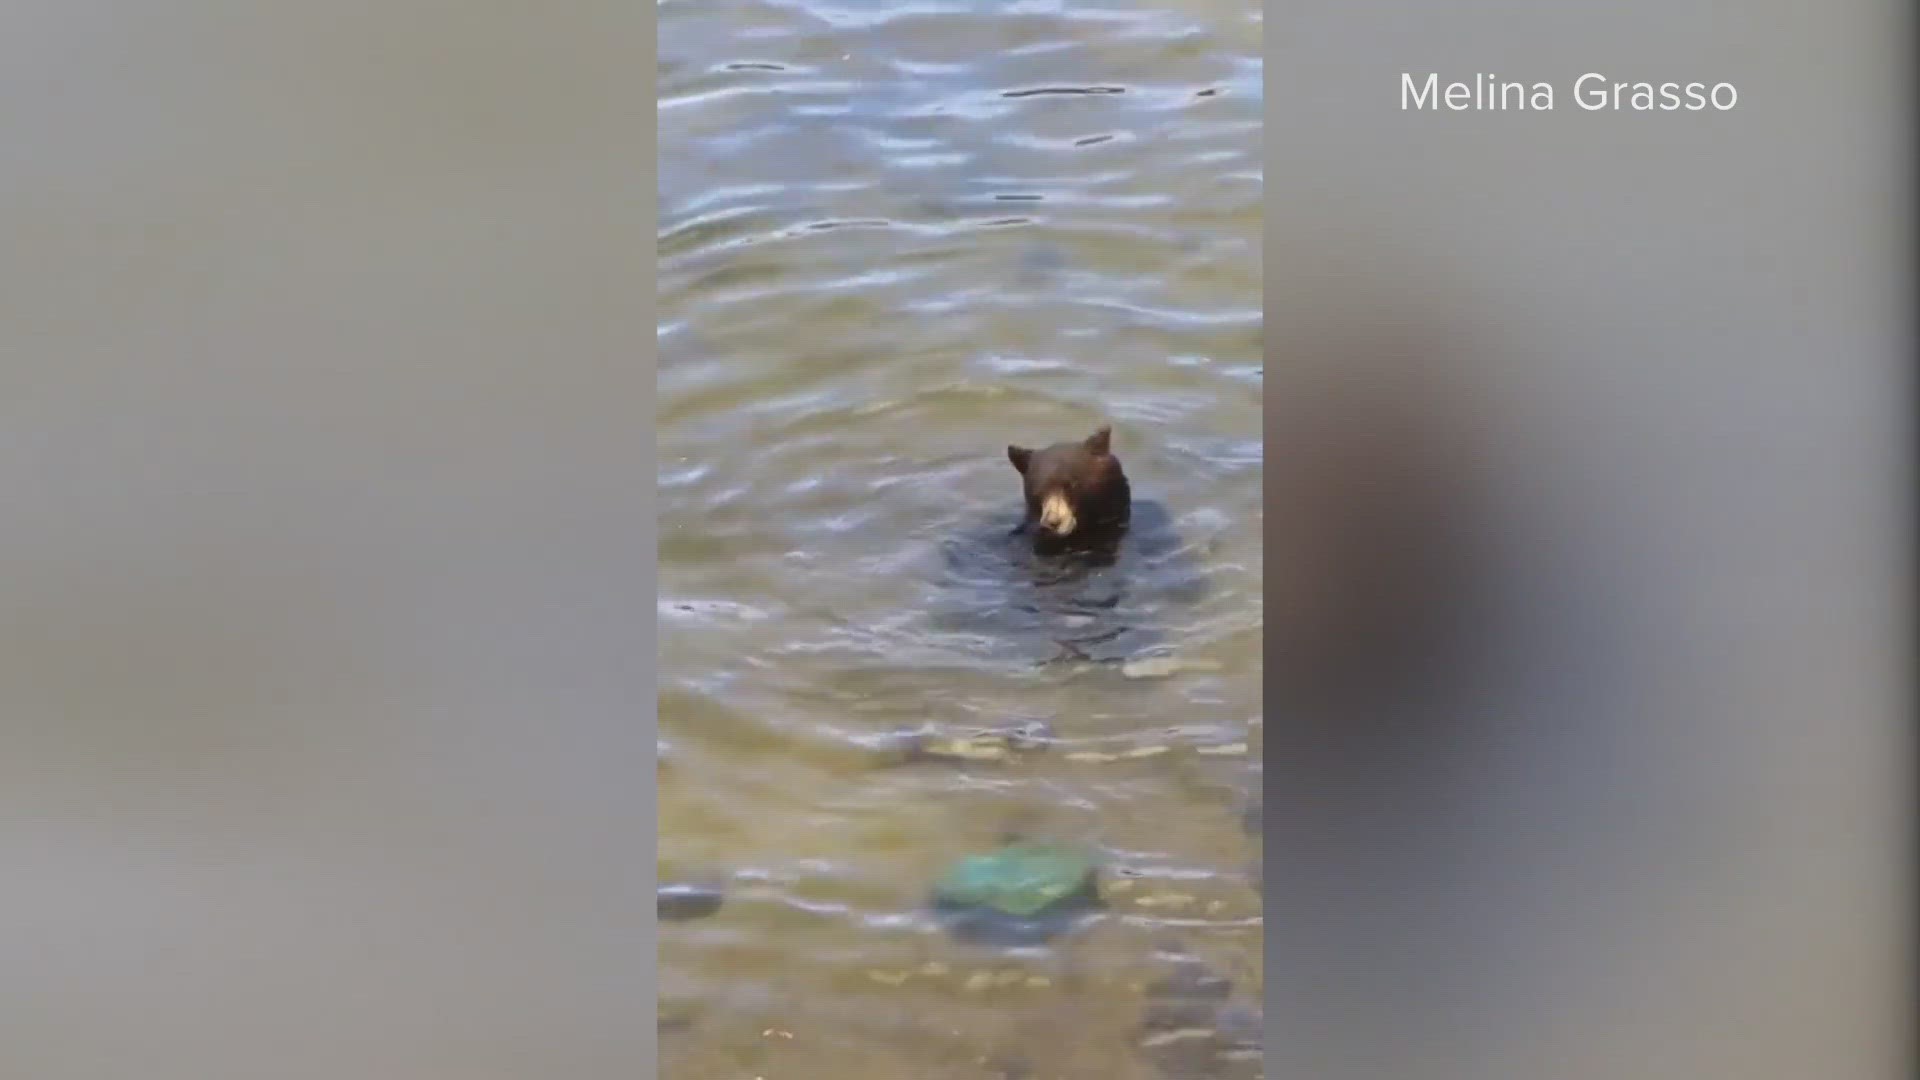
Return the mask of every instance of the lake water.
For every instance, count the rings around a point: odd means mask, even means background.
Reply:
[[[1416,5],[1313,21],[1288,59],[1287,189],[1263,220],[1276,261],[1258,263],[1258,13],[1201,6],[1108,9],[528,5],[480,0],[269,5],[22,2],[0,6],[1,357],[0,728],[0,1074],[33,1078],[486,1080],[653,1075],[678,1077],[1245,1077],[1253,1010],[1271,1006],[1273,1071],[1291,1076],[1796,1078],[1904,1075],[1890,1049],[1907,1030],[1905,821],[1899,555],[1906,276],[1900,273],[1891,18],[1780,4],[1743,31],[1661,6],[1659,35],[1628,6],[1515,23]],[[1396,390],[1405,371],[1297,361],[1410,327],[1409,362],[1458,378],[1470,430],[1487,436],[1491,584],[1454,712],[1431,761],[1332,773],[1259,717],[1260,557],[1317,515],[1259,510],[1259,397],[1326,421],[1302,368]],[[1740,110],[1716,116],[1399,116],[1375,72],[1471,70],[1509,33],[1543,75],[1637,55],[1709,57],[1743,88]],[[1042,953],[965,948],[932,928],[923,903],[935,873],[1011,831],[1092,845],[1108,862],[1108,915]],[[1072,437],[1109,422],[1148,514],[1111,571],[1055,582],[1001,535],[1018,494],[1003,446]],[[632,475],[647,443],[644,189],[645,23],[663,28],[660,612],[648,610],[656,522]],[[719,912],[660,928],[661,1027],[644,1023],[656,950],[644,931],[647,769],[660,749],[660,873],[727,887]],[[1053,736],[1004,760],[904,763],[891,734],[982,726]],[[1241,810],[1263,748],[1273,771],[1264,928]],[[1269,414],[1276,492],[1299,479],[1301,425]],[[659,744],[645,725],[653,631],[665,637]]]
[[[661,1075],[679,1077],[1255,1076],[1262,981],[1258,838],[1244,827],[1261,745],[1261,15],[1256,5],[1207,1],[983,4],[704,0],[659,6],[659,877],[722,885],[728,899],[713,916],[660,924]],[[1084,844],[1104,862],[1105,912],[1045,949],[1007,952],[954,942],[927,915],[927,890],[945,865],[1013,834]],[[1021,496],[1004,448],[1078,438],[1107,423],[1144,515],[1113,566],[1049,586],[1004,538]],[[911,761],[897,751],[903,732],[942,741],[1015,726],[1051,736],[1035,747],[976,741],[976,758]],[[1184,1007],[1166,995],[1197,972],[1214,977]]]

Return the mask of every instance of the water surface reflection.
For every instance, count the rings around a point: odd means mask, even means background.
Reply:
[[[712,917],[662,925],[662,1070],[673,1076],[1018,1076],[1094,1070],[1117,1076],[1255,1076],[1261,924],[1243,808],[1259,747],[1261,605],[1260,12],[1249,4],[848,4],[723,0],[660,7],[660,872],[727,880],[727,903]],[[1107,914],[1046,949],[1005,954],[953,942],[927,912],[927,888],[954,858],[1030,834],[1089,845],[1107,863]],[[1113,563],[1056,575],[1008,540],[1021,492],[1004,448],[1074,438],[1110,422],[1141,513]],[[900,734],[976,751],[900,755]]]

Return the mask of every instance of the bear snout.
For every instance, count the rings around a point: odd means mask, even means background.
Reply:
[[[1042,529],[1057,536],[1064,537],[1070,535],[1076,528],[1078,523],[1074,509],[1065,495],[1059,492],[1049,493],[1042,501],[1039,518],[1039,524]]]

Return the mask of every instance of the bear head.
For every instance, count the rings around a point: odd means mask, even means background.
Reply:
[[[1027,525],[1036,528],[1041,536],[1058,538],[1119,529],[1127,524],[1131,505],[1129,485],[1119,460],[1111,452],[1111,428],[1104,426],[1082,441],[1058,443],[1038,450],[1011,445],[1006,448],[1010,462],[1023,478]]]

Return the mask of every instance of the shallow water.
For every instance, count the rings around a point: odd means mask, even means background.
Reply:
[[[1260,1000],[1261,914],[1243,812],[1260,746],[1260,11],[1250,4],[875,4],[702,0],[660,6],[658,500],[660,519],[659,871],[662,879],[724,883],[727,903],[712,916],[660,926],[662,1074],[677,1077],[1254,1076],[1258,1057],[1177,1029],[1246,1027]],[[949,940],[928,915],[927,890],[946,863],[1013,832],[1092,845],[1106,864],[1107,911],[1045,950],[1001,954]],[[1003,448],[1076,438],[1108,422],[1143,514],[1112,565],[1054,574],[1004,535],[1019,513],[1019,483]],[[1048,732],[1045,743],[979,759],[906,761],[894,737],[915,730],[938,738],[1011,725]],[[1230,994],[1192,1009],[1165,1001],[1179,955],[1233,980]]]

